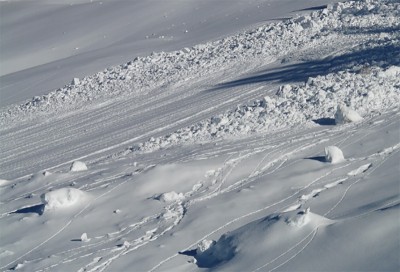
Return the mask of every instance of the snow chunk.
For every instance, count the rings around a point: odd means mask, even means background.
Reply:
[[[83,233],[80,238],[81,241],[84,242],[89,242],[91,239],[87,237],[87,233]]]
[[[196,254],[198,254],[198,255],[203,253],[209,249],[216,244],[216,241],[212,240],[210,240],[204,239],[206,240],[202,240],[197,246],[196,250]]]
[[[174,191],[170,191],[172,192],[167,192],[154,197],[154,199],[164,202],[174,202],[182,200],[184,197],[185,196],[181,193],[177,193]]]
[[[363,118],[355,111],[346,107],[345,105],[341,104],[337,106],[337,110],[335,114],[335,123],[337,124],[341,124],[353,122],[357,122],[362,120]]]
[[[342,150],[335,146],[327,146],[329,147],[325,147],[325,159],[327,162],[331,162],[332,164],[339,163],[343,161],[344,161],[344,156]]]
[[[88,169],[85,163],[80,161],[74,161],[71,165],[70,170],[71,172],[75,172],[88,170]]]
[[[363,173],[367,171],[372,165],[373,164],[369,163],[364,165],[363,165],[356,169],[351,171],[346,175],[350,176],[355,176]]]
[[[0,186],[5,186],[12,183],[11,181],[3,179],[0,179]]]
[[[62,189],[55,190],[41,195],[42,202],[45,206],[45,210],[61,209],[70,207],[79,204],[87,198],[87,193],[77,189],[73,188],[60,188]]]
[[[73,78],[72,83],[71,81],[71,85],[75,86],[80,84],[80,82],[79,78]]]

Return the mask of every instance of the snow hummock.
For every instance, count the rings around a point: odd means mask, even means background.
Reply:
[[[88,170],[88,169],[85,163],[81,161],[75,161],[71,164],[70,169],[71,172],[76,172]]]
[[[285,244],[282,239],[293,242],[302,239],[307,232],[314,232],[319,228],[323,228],[334,223],[334,221],[314,213],[310,212],[310,209],[279,213],[272,214],[260,220],[254,221],[235,230],[224,234],[216,241],[210,240],[204,240],[199,243],[196,249],[194,257],[196,260],[196,265],[200,268],[213,268],[224,263],[224,268],[227,270],[244,271],[246,264],[239,261],[250,258],[268,252],[266,248],[273,249],[276,243],[276,250],[280,250],[281,246],[279,242]],[[277,253],[271,253],[267,255],[274,255]]]
[[[333,164],[339,163],[343,161],[344,161],[344,156],[342,150],[340,149],[336,146],[327,146],[329,147],[325,147],[325,160]]]
[[[63,209],[78,205],[85,201],[88,197],[87,193],[78,189],[72,188],[62,188],[56,190],[45,193],[41,195],[41,199],[43,204],[44,204],[45,210],[50,210]]]
[[[337,106],[337,110],[335,114],[335,123],[339,125],[340,124],[348,123],[353,122],[358,122],[362,120],[363,118],[355,111],[349,108],[342,104],[340,104]]]

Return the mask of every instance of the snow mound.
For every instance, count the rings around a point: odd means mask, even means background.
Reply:
[[[339,163],[343,161],[344,161],[344,156],[342,150],[335,146],[327,146],[329,147],[325,147],[325,160],[333,164]]]
[[[212,268],[224,262],[224,267],[228,271],[232,270],[237,271],[248,271],[250,267],[233,267],[239,263],[234,261],[230,266],[226,263],[235,258],[241,259],[244,258],[255,258],[254,254],[265,254],[267,247],[272,248],[277,251],[292,246],[294,241],[298,241],[304,238],[304,234],[324,226],[332,224],[334,221],[328,219],[322,216],[310,212],[310,209],[279,213],[270,215],[262,219],[248,224],[236,230],[222,235],[217,241],[209,240],[204,240],[199,243],[195,251],[194,256],[196,265],[201,268]],[[240,265],[247,265],[242,263]]]
[[[80,161],[74,161],[71,165],[70,170],[71,172],[75,172],[88,170],[88,169],[85,163]]]
[[[62,209],[78,205],[86,200],[88,197],[87,193],[77,189],[73,188],[60,188],[62,189],[55,190],[41,195],[41,199],[43,204],[44,204],[45,210],[49,210]]]
[[[335,114],[335,122],[337,125],[342,124],[354,122],[358,122],[362,120],[363,118],[355,111],[346,107],[345,105],[341,104],[337,106],[337,110]]]
[[[174,191],[169,192],[163,193],[154,197],[154,199],[164,202],[168,203],[170,202],[174,202],[181,201],[184,197],[185,196],[181,193],[177,193]]]

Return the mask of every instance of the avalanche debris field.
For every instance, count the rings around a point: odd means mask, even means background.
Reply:
[[[0,270],[45,271],[400,271],[400,235],[400,2],[396,0],[325,1],[272,1],[266,0],[232,1],[107,1],[62,1],[58,4],[42,1],[1,1],[2,50],[0,128]],[[57,28],[61,30],[71,14],[76,14],[76,32],[65,31],[62,38],[49,38]],[[56,19],[55,26],[45,26],[48,32],[34,37],[30,30],[46,21]],[[28,22],[32,23],[23,34],[38,42],[22,43],[14,33]],[[114,15],[118,17],[112,26],[105,23]],[[97,20],[87,16],[96,12],[102,13]],[[99,30],[103,24],[107,35]]]

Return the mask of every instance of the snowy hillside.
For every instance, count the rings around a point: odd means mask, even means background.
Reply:
[[[400,201],[400,2],[395,0],[325,1],[282,1],[260,0],[238,1],[89,1],[1,1],[1,38],[0,179],[0,270],[28,271],[400,271],[399,205]],[[43,28],[43,36],[32,37],[37,27]],[[42,25],[48,18],[57,18],[54,25]],[[24,36],[14,34],[23,28]]]

